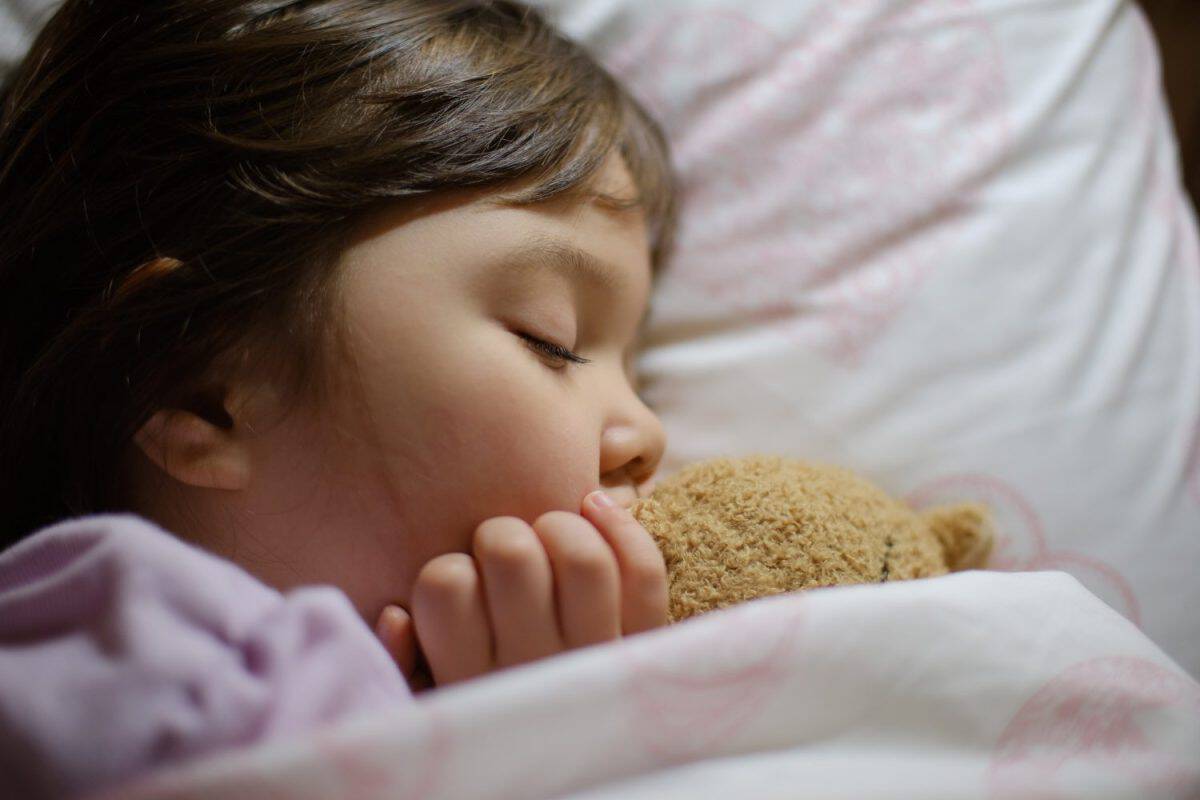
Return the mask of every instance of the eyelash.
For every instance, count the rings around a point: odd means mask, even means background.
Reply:
[[[590,363],[591,359],[584,358],[561,346],[541,339],[526,333],[518,333],[529,345],[533,349],[544,355],[564,361],[580,364]]]
[[[551,343],[529,334],[518,332],[518,336],[524,339],[530,347],[545,355],[576,363],[590,363],[591,359],[584,358],[556,344]],[[639,399],[654,412],[655,408],[643,394],[639,393]]]

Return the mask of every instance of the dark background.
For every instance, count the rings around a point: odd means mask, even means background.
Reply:
[[[1163,78],[1180,146],[1185,182],[1194,204],[1199,205],[1200,191],[1200,0],[1141,0],[1141,4],[1146,11],[1159,42],[1163,69]]]

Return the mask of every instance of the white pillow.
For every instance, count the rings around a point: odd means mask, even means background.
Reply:
[[[643,370],[670,437],[661,476],[710,455],[765,451],[836,462],[856,469],[918,505],[974,498],[994,507],[1002,535],[996,563],[1004,569],[1064,569],[1130,618],[1196,676],[1200,671],[1200,358],[1200,262],[1194,214],[1181,188],[1175,142],[1161,95],[1156,46],[1137,7],[1112,0],[541,0],[549,15],[628,81],[668,128],[686,192],[680,248],[657,294]],[[0,0],[0,58],[18,59],[54,0]]]
[[[662,475],[710,455],[766,451],[835,462],[857,469],[918,506],[953,500],[983,500],[995,510],[1002,538],[994,565],[1011,570],[1065,569],[1140,627],[1193,674],[1200,674],[1200,294],[1200,262],[1193,211],[1181,188],[1175,141],[1161,92],[1156,44],[1139,9],[1118,0],[655,0],[544,0],[540,4],[565,31],[585,42],[666,124],[686,191],[680,249],[663,277],[641,366],[670,438]]]
[[[59,4],[58,0],[0,0],[0,78],[6,76],[9,69],[21,59],[31,43],[32,39]]]

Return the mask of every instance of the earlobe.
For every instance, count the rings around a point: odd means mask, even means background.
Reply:
[[[238,490],[246,488],[249,482],[251,466],[249,449],[236,428],[224,428],[192,411],[174,408],[158,410],[133,436],[134,442],[147,458],[174,479],[194,487]]]

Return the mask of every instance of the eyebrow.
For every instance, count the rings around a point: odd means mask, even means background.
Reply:
[[[550,270],[603,287],[611,291],[618,291],[625,284],[613,266],[597,258],[589,252],[562,240],[545,236],[535,237],[505,253],[502,259],[502,269],[525,273]],[[638,330],[642,332],[650,314],[650,303],[648,302],[639,323]]]
[[[614,268],[598,259],[589,252],[561,240],[539,236],[509,251],[503,257],[504,269],[524,272],[548,270],[555,270],[574,278],[580,278],[588,282],[610,289],[619,289],[622,283]]]

